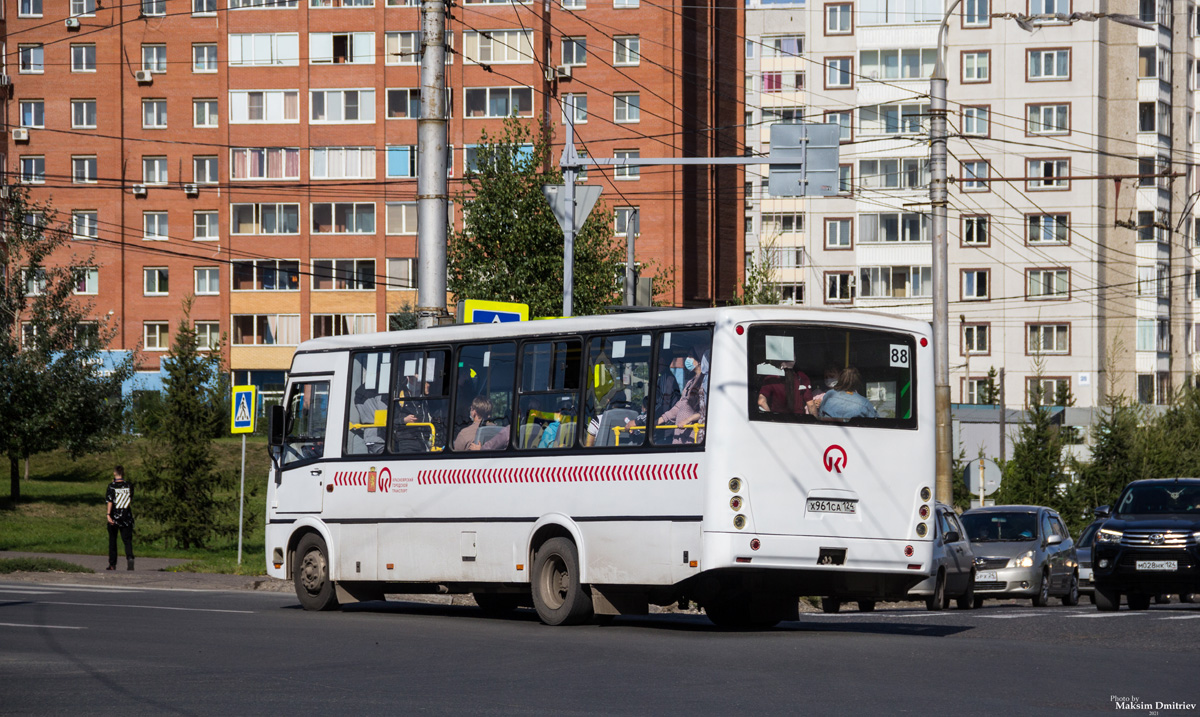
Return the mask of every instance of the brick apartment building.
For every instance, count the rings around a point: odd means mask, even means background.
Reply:
[[[312,337],[387,329],[388,316],[415,302],[417,123],[420,49],[418,5],[397,0],[148,0],[123,4],[92,0],[9,0],[5,3],[6,161],[11,180],[28,184],[35,200],[49,200],[76,237],[69,248],[95,268],[79,288],[119,328],[114,350],[142,349],[150,387],[188,294],[196,295],[190,318],[207,341],[227,332],[235,380],[278,389],[296,343]],[[453,52],[447,62],[451,190],[455,195],[482,131],[496,136],[507,114],[554,123],[561,152],[563,107],[575,114],[579,146],[594,156],[669,157],[742,154],[742,17],[735,1],[683,7],[640,0],[557,0],[540,4],[467,3],[450,8]],[[591,170],[586,181],[604,185],[603,197],[621,232],[628,207],[641,210],[637,256],[675,279],[658,298],[679,305],[708,305],[732,298],[743,271],[741,169],[651,167]]]

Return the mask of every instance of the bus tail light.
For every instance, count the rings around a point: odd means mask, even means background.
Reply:
[[[926,523],[919,523],[916,527],[916,532],[919,537],[925,537],[927,533],[928,529]]]
[[[734,562],[741,563],[750,563],[753,559],[749,557],[737,557]]]
[[[913,570],[921,570],[922,566],[921,564],[908,564],[908,569]]]
[[[740,530],[744,528],[746,524],[746,519],[744,515],[738,514],[733,518],[733,524],[736,529]]]
[[[904,552],[905,557],[912,557],[914,550],[912,545],[906,545],[903,552]]]
[[[735,328],[735,330],[736,334],[740,336],[744,334],[745,329],[744,326],[739,324]]]
[[[919,509],[919,515],[922,520],[928,519],[930,513],[929,509],[927,505],[922,505]]]
[[[761,546],[760,540],[756,538],[750,541],[750,548],[755,551],[759,550]]]
[[[927,502],[931,500],[932,494],[930,488],[926,486],[921,488],[920,492],[920,496],[922,501]]]
[[[734,493],[740,493],[742,486],[742,482],[740,478],[735,477],[731,478],[728,484],[729,489]]]
[[[740,510],[743,504],[743,499],[739,496],[736,495],[731,498],[730,503],[730,508],[736,511]]]

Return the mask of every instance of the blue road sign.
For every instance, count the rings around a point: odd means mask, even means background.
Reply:
[[[459,302],[459,314],[461,323],[499,323],[523,321],[529,319],[529,312],[528,305],[519,303],[476,300],[464,300]]]
[[[231,433],[254,433],[256,399],[256,386],[234,386],[232,393]]]

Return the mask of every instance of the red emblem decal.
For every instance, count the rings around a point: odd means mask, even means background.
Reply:
[[[823,462],[825,469],[829,472],[836,472],[841,473],[843,468],[847,466],[847,455],[845,450],[840,446],[836,444],[832,444],[824,451]]]

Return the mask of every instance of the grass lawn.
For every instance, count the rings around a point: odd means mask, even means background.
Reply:
[[[260,574],[265,573],[264,538],[265,501],[269,467],[265,436],[250,436],[247,442],[246,461],[246,499],[245,512],[249,529],[244,533],[242,566],[237,566],[237,537],[214,539],[207,549],[186,551],[167,546],[162,539],[150,544],[143,538],[154,526],[138,514],[136,486],[142,473],[142,450],[145,439],[135,439],[110,453],[87,455],[74,462],[61,450],[30,458],[29,480],[22,480],[20,503],[14,505],[7,491],[8,477],[4,475],[0,508],[0,550],[107,555],[107,537],[104,496],[115,464],[124,464],[127,479],[135,485],[134,510],[135,518],[134,547],[135,555],[149,557],[190,558],[192,562],[175,569],[188,571]],[[240,475],[241,438],[230,437],[214,440],[213,445],[220,469]]]

